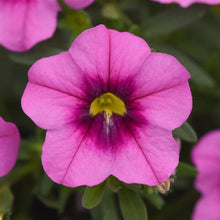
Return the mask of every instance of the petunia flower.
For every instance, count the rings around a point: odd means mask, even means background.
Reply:
[[[219,208],[220,200],[220,130],[215,130],[208,133],[200,139],[194,148],[191,155],[193,161],[195,165],[199,172],[196,178],[195,185],[196,189],[202,194],[202,196],[196,206],[193,215],[193,220],[203,220],[207,219],[214,220],[220,220],[220,212]]]
[[[178,164],[179,154],[179,148],[172,134],[172,130],[182,124],[190,114],[192,106],[192,99],[188,81],[190,76],[187,70],[173,57],[167,54],[151,52],[147,43],[142,39],[129,33],[106,29],[103,24],[85,31],[77,37],[68,51],[37,61],[30,69],[28,75],[29,81],[22,97],[22,109],[40,128],[47,129],[46,139],[43,146],[42,161],[44,169],[51,179],[58,183],[73,187],[81,185],[96,185],[111,175],[127,183],[139,183],[151,185],[157,185],[167,180]]]
[[[5,175],[12,169],[15,164],[17,158],[20,140],[20,137],[19,132],[17,128],[13,123],[7,122],[5,122],[0,116],[0,177],[4,176]]]
[[[0,44],[8,49],[19,52],[25,51],[31,48],[40,41],[50,38],[53,34],[56,28],[57,22],[57,14],[60,9],[58,2],[54,0],[18,0],[0,0]]]
[[[194,209],[192,217],[192,220],[219,220],[220,218],[220,212],[219,208],[220,200],[220,190],[211,190],[209,194],[205,195],[202,196],[197,203]]]
[[[220,171],[220,130],[215,130],[208,133],[200,139],[198,143],[195,146],[192,152],[191,156],[192,160],[194,163],[199,172],[199,174],[196,179],[195,185],[198,190],[203,194],[209,193],[211,188],[212,189],[218,187],[220,187]],[[218,174],[219,172],[219,175],[215,175]]]
[[[154,1],[161,2],[159,3],[165,4],[176,3],[180,5],[180,6],[184,8],[188,7],[193,4],[196,3],[200,3],[204,4],[213,5],[220,4],[220,0],[152,0]]]
[[[26,51],[30,49],[35,45],[41,41],[51,38],[54,33],[56,29],[57,23],[57,16],[59,11],[61,11],[61,7],[59,5],[57,0],[0,0],[0,44],[6,48],[13,51],[20,52]],[[75,9],[81,9],[87,6],[93,2],[93,0],[65,0],[66,3],[71,7]]]

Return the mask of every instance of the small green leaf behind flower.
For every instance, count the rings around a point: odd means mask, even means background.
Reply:
[[[2,186],[0,189],[0,219],[5,219],[6,216],[8,220],[9,218],[9,216],[11,211],[14,198],[14,197],[10,189],[6,186]]]
[[[124,220],[148,220],[146,207],[143,201],[139,195],[135,192],[124,187],[119,192],[119,202],[121,211],[124,218]]]
[[[179,162],[179,164],[177,168],[177,175],[188,176],[194,176],[198,174],[198,172],[194,166],[190,164],[182,162]]]
[[[174,136],[178,137],[182,140],[189,142],[194,143],[197,141],[197,135],[193,128],[191,126],[188,122],[185,122],[182,126],[178,128],[173,131]]]
[[[82,202],[82,206],[88,209],[91,209],[97,206],[101,201],[104,194],[106,182],[105,181],[100,184],[92,187],[86,187],[85,191],[83,195]]]
[[[143,195],[153,206],[159,210],[160,210],[164,207],[165,203],[164,199],[163,198],[157,191],[157,190],[151,187],[147,186],[144,187]]]
[[[109,190],[108,189],[105,193],[105,194],[102,201],[98,206],[91,210],[91,213],[93,220],[117,220],[119,219],[118,215],[118,211],[115,200],[114,195],[114,193]]]

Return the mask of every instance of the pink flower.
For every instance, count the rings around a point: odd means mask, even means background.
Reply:
[[[110,175],[114,176],[127,183],[141,183],[151,185],[157,185],[167,180],[178,164],[179,154],[179,148],[173,136],[171,131],[182,124],[187,118],[191,111],[192,105],[192,98],[188,82],[189,74],[185,68],[172,56],[161,53],[151,53],[148,44],[142,39],[127,32],[121,33],[114,30],[108,30],[103,24],[83,32],[76,39],[69,50],[52,57],[41,59],[32,66],[28,73],[29,81],[22,98],[22,107],[25,113],[40,127],[47,130],[46,139],[43,147],[42,162],[45,171],[55,182],[73,187],[81,185],[94,185],[100,183]]]
[[[88,6],[94,2],[94,0],[64,0],[65,3],[70,7],[76,9],[82,9]]]
[[[58,0],[0,0],[0,44],[8,49],[13,51],[20,52],[26,51],[32,48],[33,46],[41,41],[51,38],[55,31],[57,24],[57,14],[61,9],[57,1]],[[75,9],[80,9],[85,7],[89,5],[94,0],[65,0],[66,3],[71,7]]]
[[[53,34],[56,28],[57,22],[57,14],[60,9],[60,7],[57,2],[58,1],[52,0],[0,0],[0,44],[8,49],[19,52],[25,51],[31,48],[40,41],[50,38]]]
[[[154,1],[161,2],[159,3],[165,4],[176,3],[180,5],[180,6],[184,8],[188,7],[193,4],[196,3],[200,3],[204,4],[213,5],[220,4],[220,0],[152,0]]]
[[[220,212],[219,208],[220,202],[220,190],[213,190],[211,188],[209,194],[206,195],[201,197],[197,203],[194,209],[193,213],[192,220],[219,220],[220,218]]]
[[[17,128],[13,123],[7,122],[5,122],[0,116],[0,177],[1,177],[7,174],[13,167],[15,163],[17,158],[20,140],[20,137],[19,132]]]
[[[219,208],[220,200],[220,130],[216,130],[211,132],[210,132],[201,138],[194,148],[191,156],[194,163],[199,172],[196,178],[195,187],[202,193],[202,197],[197,204],[193,216],[193,220],[203,220],[207,219],[212,220],[220,220],[220,212]]]

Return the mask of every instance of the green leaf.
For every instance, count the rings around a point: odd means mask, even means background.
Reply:
[[[56,197],[51,195],[46,196],[40,195],[36,195],[39,200],[45,205],[50,208],[57,209],[58,207],[58,202]]]
[[[102,205],[103,209],[103,214],[104,212],[102,220],[117,220],[118,218],[117,210],[116,207],[113,195],[112,193],[108,195],[104,198],[104,201]]]
[[[115,177],[111,175],[112,176],[108,177],[107,182],[108,187],[114,192],[118,192],[120,190],[122,186],[121,187],[121,182]]]
[[[11,191],[7,186],[4,186],[0,188],[0,217],[1,215],[3,216],[9,214],[11,211],[12,205],[14,198],[14,197]]]
[[[86,187],[85,191],[83,195],[82,202],[82,206],[88,209],[91,209],[95,207],[99,204],[102,199],[104,192],[106,182],[104,180],[104,182],[98,185],[91,187]]]
[[[164,12],[164,11],[152,17],[147,23],[144,30],[145,30],[143,34],[147,38],[151,37],[161,36],[159,35],[170,33],[177,30],[182,28],[194,22],[205,14],[206,10],[206,7],[200,6],[202,7],[194,6],[186,9],[183,9],[179,7],[172,8]]]
[[[177,175],[192,176],[194,176],[198,174],[198,172],[195,167],[190,164],[185,163],[183,162],[179,162],[179,164],[177,168]]]
[[[60,214],[64,212],[65,206],[67,202],[67,201],[71,194],[72,188],[68,188],[68,187],[63,186],[60,188],[60,192],[58,204],[57,210],[58,208],[58,213]]]
[[[197,137],[196,133],[189,123],[187,122],[185,122],[182,126],[178,128],[173,131],[173,135],[176,136],[185,141],[195,143],[197,141]]]
[[[162,195],[160,195],[153,190],[155,189],[150,188],[145,190],[144,189],[143,195],[151,204],[159,210],[161,210],[165,204],[165,202],[163,198],[160,196]]]
[[[219,23],[212,21],[214,20],[208,21],[210,20],[205,20],[199,22],[194,25],[193,25],[192,29],[193,37],[202,45],[208,46],[212,48],[216,48],[220,49],[220,34]]]
[[[144,203],[140,196],[136,193],[128,189],[124,188],[119,191],[119,202],[121,211],[124,218],[124,220],[147,220],[147,211]]]
[[[41,180],[41,183],[39,184],[38,193],[42,195],[46,195],[49,194],[49,193],[51,190],[54,184],[51,180],[51,178],[50,180],[46,174],[44,174]]]
[[[103,220],[103,211],[101,205],[100,207],[100,203],[98,206],[91,210],[91,215],[93,220]]]
[[[110,192],[105,193],[105,194],[101,203],[95,208],[91,210],[92,218],[95,220],[118,220],[118,215],[116,205],[114,199],[113,193],[109,191]]]
[[[37,198],[45,205],[51,208],[52,208],[56,209],[58,206],[58,202],[59,202],[56,196],[53,194],[52,189],[54,185],[52,181],[44,174],[41,179],[39,183],[36,186],[34,190],[34,192]]]

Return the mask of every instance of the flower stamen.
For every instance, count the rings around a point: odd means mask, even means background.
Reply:
[[[105,114],[106,122],[107,126],[106,131],[107,135],[109,132],[109,128],[110,118],[112,115],[114,113],[122,116],[123,115],[127,112],[126,109],[124,102],[119,98],[113,94],[109,92],[102,95],[97,98],[91,103],[90,110],[90,114],[94,116],[102,112],[106,113]]]

